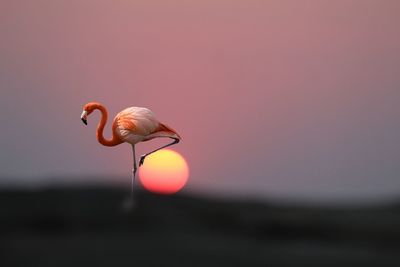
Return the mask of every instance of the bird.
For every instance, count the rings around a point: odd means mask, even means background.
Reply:
[[[143,165],[146,157],[155,152],[162,149],[173,145],[179,143],[182,139],[178,133],[173,129],[165,124],[161,123],[150,109],[143,107],[129,107],[119,112],[115,117],[112,123],[112,136],[110,140],[105,139],[103,132],[108,119],[108,111],[103,104],[96,102],[89,102],[83,106],[83,110],[81,115],[81,119],[84,124],[88,126],[88,117],[93,111],[98,110],[101,112],[101,118],[97,128],[96,136],[99,143],[108,147],[113,147],[123,143],[128,143],[132,146],[133,162],[131,192],[131,201],[133,201],[134,182],[135,182],[137,169],[135,147],[137,143],[148,141],[157,138],[168,138],[173,139],[173,141],[141,156],[139,160],[139,167]]]

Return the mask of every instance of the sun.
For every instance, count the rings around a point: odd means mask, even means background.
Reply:
[[[181,190],[185,185],[189,176],[189,170],[188,165],[183,156],[173,150],[163,149],[147,156],[145,162],[139,169],[139,176],[141,183],[145,189],[155,193],[168,194],[173,194]]]

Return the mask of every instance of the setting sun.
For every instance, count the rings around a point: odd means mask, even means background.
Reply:
[[[184,158],[178,153],[172,150],[164,149],[147,156],[145,164],[139,169],[139,177],[144,188],[152,192],[166,194],[172,194],[177,192],[182,189],[188,180],[189,172],[188,166]]]

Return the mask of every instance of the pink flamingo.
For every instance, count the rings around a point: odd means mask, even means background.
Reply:
[[[97,139],[101,145],[110,147],[118,145],[125,142],[131,144],[132,148],[133,156],[132,183],[132,196],[133,194],[133,188],[137,170],[135,150],[135,144],[156,138],[163,137],[173,138],[173,142],[167,144],[141,156],[139,162],[139,167],[143,164],[146,157],[151,154],[159,150],[178,143],[181,139],[178,133],[174,130],[156,119],[154,113],[149,109],[141,107],[130,107],[123,110],[117,114],[112,123],[112,138],[109,140],[105,139],[103,135],[103,131],[108,118],[108,113],[106,108],[102,104],[95,102],[90,102],[83,107],[83,111],[81,115],[81,119],[86,126],[88,117],[96,109],[100,110],[102,116],[97,128]]]

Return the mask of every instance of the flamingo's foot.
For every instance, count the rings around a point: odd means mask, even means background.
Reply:
[[[139,168],[142,164],[143,165],[146,155],[142,155],[140,158],[139,163]]]
[[[136,204],[134,200],[130,197],[128,198],[126,198],[121,204],[121,208],[123,212],[133,212],[135,210],[136,206]]]

